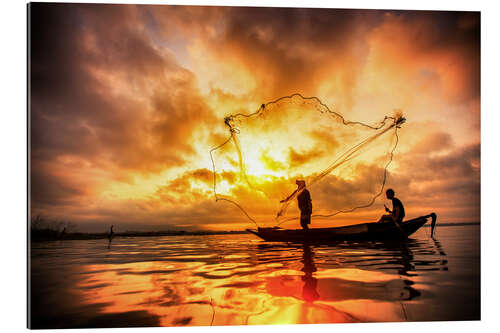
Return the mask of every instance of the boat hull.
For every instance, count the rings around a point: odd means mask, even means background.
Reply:
[[[358,224],[350,226],[331,228],[313,228],[308,230],[298,229],[293,230],[289,229],[273,228],[269,228],[247,229],[247,231],[269,242],[318,242],[323,243],[339,241],[360,240],[381,240],[404,239],[411,235],[428,222],[429,218],[432,218],[432,234],[435,224],[436,218],[436,214],[433,213],[410,220],[401,223],[399,228],[394,222],[385,222],[379,223],[375,222]]]

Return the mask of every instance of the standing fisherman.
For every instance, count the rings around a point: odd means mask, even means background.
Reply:
[[[306,184],[304,180],[296,180],[297,189],[289,196],[285,199],[280,201],[280,203],[286,202],[298,192],[300,192],[297,197],[298,203],[299,208],[301,212],[300,219],[300,224],[305,231],[309,229],[308,225],[309,225],[311,221],[312,207],[312,203],[310,193],[306,188]]]

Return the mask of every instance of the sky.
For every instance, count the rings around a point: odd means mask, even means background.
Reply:
[[[30,51],[30,207],[32,216],[41,215],[50,219],[70,221],[81,231],[105,231],[114,223],[115,231],[183,229],[188,230],[240,230],[254,226],[236,206],[214,198],[210,149],[223,143],[230,135],[223,118],[236,113],[251,114],[263,104],[294,93],[315,97],[346,119],[373,124],[400,111],[408,121],[398,130],[399,142],[387,175],[386,188],[392,187],[405,205],[407,218],[436,212],[440,222],[480,222],[480,13],[474,12],[401,11],[279,8],[67,4],[31,4]],[[266,191],[255,190],[243,183],[233,143],[215,156],[218,177],[227,183],[219,190],[242,205],[261,225],[272,226],[279,199],[293,191],[296,177],[309,179],[352,143],[370,133],[361,128],[343,128],[292,99],[261,123],[253,119],[242,125],[241,140],[248,174]],[[391,133],[342,172],[330,175],[310,189],[315,212],[326,213],[364,203],[378,190],[388,151],[395,141]],[[329,219],[313,219],[312,226],[333,226],[377,220],[388,201],[380,196],[372,207]],[[299,214],[293,202],[287,214]],[[298,227],[297,220],[285,226]]]

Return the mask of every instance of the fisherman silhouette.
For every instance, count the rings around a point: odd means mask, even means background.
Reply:
[[[386,206],[384,205],[385,209],[389,214],[384,215],[380,218],[379,222],[390,222],[392,221],[398,224],[398,225],[402,223],[403,219],[405,216],[405,212],[404,207],[402,203],[399,199],[395,197],[395,193],[393,189],[388,189],[386,192],[386,198],[392,201],[393,209],[391,210]]]
[[[280,203],[286,202],[298,192],[300,192],[298,196],[297,195],[298,205],[301,213],[300,216],[300,224],[304,230],[308,230],[309,228],[308,226],[311,222],[312,207],[312,203],[310,193],[306,188],[306,184],[304,180],[296,180],[297,189],[289,196],[285,199],[280,201]]]

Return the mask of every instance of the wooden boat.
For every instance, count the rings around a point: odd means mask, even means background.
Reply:
[[[298,229],[283,229],[278,227],[251,229],[247,229],[247,231],[261,238],[266,241],[275,242],[295,242],[308,243],[317,242],[322,243],[349,240],[376,240],[404,239],[412,234],[428,222],[429,218],[432,218],[431,227],[431,237],[433,234],[437,217],[435,213],[405,221],[397,225],[393,222],[378,222],[364,223],[342,227],[324,228],[312,228],[308,230]]]

